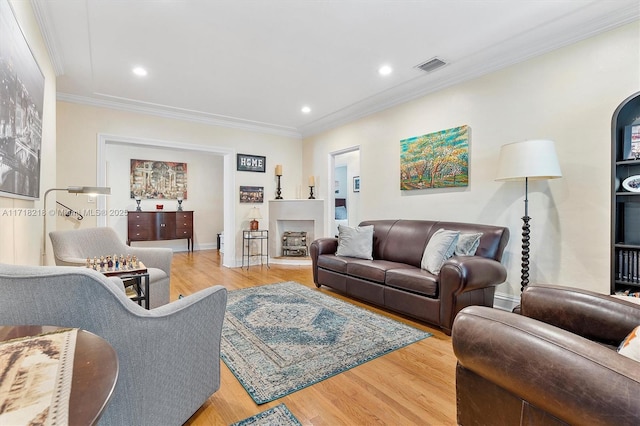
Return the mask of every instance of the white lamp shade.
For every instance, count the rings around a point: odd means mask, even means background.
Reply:
[[[259,209],[255,207],[252,207],[249,212],[248,217],[252,219],[262,219],[262,217]]]
[[[555,145],[553,141],[549,140],[528,140],[526,141],[507,144],[501,147],[498,167],[498,171],[496,180],[500,181],[517,180],[523,180],[527,178],[531,180],[560,178],[562,175],[555,149]]]

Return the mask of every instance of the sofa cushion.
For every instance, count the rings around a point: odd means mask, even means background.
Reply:
[[[425,248],[421,264],[422,269],[425,269],[433,274],[439,274],[441,268],[444,262],[454,254],[455,249],[459,236],[459,231],[448,230],[444,229],[438,229],[431,237]]]
[[[356,259],[348,262],[347,267],[347,275],[360,278],[370,281],[373,281],[379,283],[385,283],[386,277],[386,272],[391,269],[402,268],[412,268],[411,266],[399,263],[382,260],[369,261],[365,260]]]
[[[627,357],[635,360],[640,362],[640,325],[632,330],[622,343],[618,346],[618,353]]]
[[[342,256],[360,258],[369,260],[373,259],[372,255],[373,249],[373,233],[374,229],[373,225],[367,226],[350,227],[343,225],[339,225],[338,228],[339,233],[338,238],[338,245],[336,253],[336,256]]]
[[[454,252],[454,255],[463,256],[471,256],[475,255],[480,243],[480,239],[483,234],[481,233],[460,233]]]
[[[332,254],[324,254],[317,257],[319,258],[317,260],[318,267],[340,273],[345,274],[347,273],[347,265],[350,259],[345,257],[338,257]]]
[[[439,281],[437,276],[425,270],[411,267],[413,268],[401,268],[388,270],[386,274],[386,284],[389,286],[400,289],[405,290],[425,296],[434,297],[438,296]]]

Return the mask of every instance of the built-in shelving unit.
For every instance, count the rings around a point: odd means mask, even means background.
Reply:
[[[622,102],[613,114],[612,123],[612,165],[611,238],[612,242],[611,253],[611,294],[627,292],[632,293],[640,292],[640,192],[634,192],[624,188],[623,183],[626,179],[637,176],[640,185],[640,140],[631,140],[631,129],[640,130],[640,91]]]

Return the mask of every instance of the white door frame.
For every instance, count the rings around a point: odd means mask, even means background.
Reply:
[[[328,177],[327,188],[329,188],[328,193],[327,214],[327,220],[325,226],[325,234],[332,236],[331,234],[335,228],[335,193],[334,189],[335,179],[335,158],[340,155],[358,151],[360,151],[360,144],[346,148],[329,152],[328,157],[328,171],[327,175]]]

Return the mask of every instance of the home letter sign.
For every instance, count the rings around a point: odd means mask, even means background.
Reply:
[[[266,168],[266,157],[262,156],[258,156],[242,154],[237,154],[237,171],[265,172]]]

